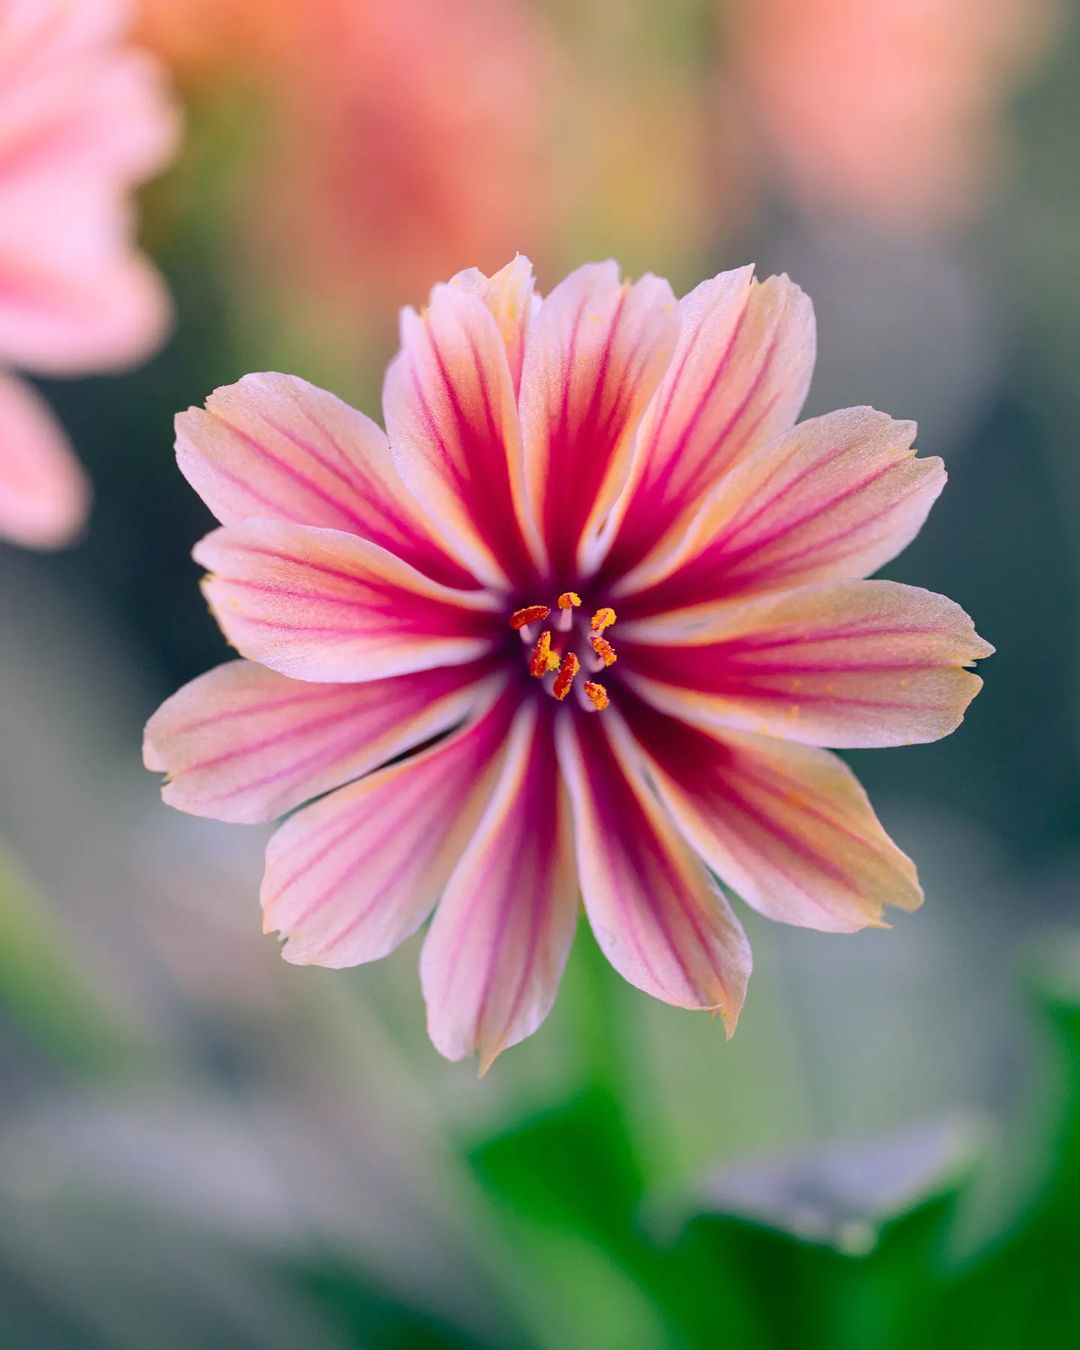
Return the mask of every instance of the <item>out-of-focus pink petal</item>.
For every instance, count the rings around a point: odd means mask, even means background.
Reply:
[[[420,968],[431,1039],[442,1054],[453,1061],[478,1052],[483,1074],[501,1051],[531,1035],[545,1019],[553,1003],[575,931],[579,901],[565,803],[554,754],[551,725],[557,710],[530,702],[517,714],[500,775],[478,828],[449,881],[424,944]]]
[[[721,274],[697,287],[679,303],[680,333],[674,355],[642,423],[633,476],[613,514],[614,543],[605,574],[624,572],[646,555],[677,522],[696,512],[705,493],[746,454],[792,427],[807,394],[815,357],[815,331],[812,306],[807,296],[784,275],[757,282],[748,267]]]
[[[916,536],[947,478],[940,458],[917,458],[912,447],[915,423],[898,422],[870,408],[853,408],[810,419],[749,456],[712,491],[691,528],[683,532],[672,549],[656,551],[634,572],[611,589],[612,598],[648,587],[647,592],[619,609],[627,616],[658,613],[732,595],[787,588],[816,581],[867,576],[895,556]]]
[[[89,507],[89,484],[61,428],[45,402],[29,386],[11,376],[0,374],[0,537],[34,548],[57,548],[72,542],[84,525]]]
[[[628,623],[620,631],[620,665],[635,688],[657,706],[695,723],[718,728],[734,727],[813,745],[871,747],[934,741],[954,730],[983,681],[964,668],[994,650],[975,633],[971,619],[957,604],[933,592],[892,582],[859,580],[807,586],[744,602],[726,602],[660,618]]]
[[[467,587],[471,581],[435,541],[414,509],[392,461],[386,434],[370,419],[331,394],[295,377],[273,373],[250,374],[235,384],[217,389],[207,400],[205,410],[192,408],[176,417],[176,452],[181,471],[221,522],[232,526],[255,516],[351,532],[382,546],[439,580]]]
[[[466,728],[431,749],[339,789],[291,817],[270,839],[261,895],[266,932],[277,930],[288,940],[283,954],[289,962],[339,968],[375,960],[390,952],[415,931],[431,911],[472,832],[488,798],[499,751],[508,732],[514,706],[503,700]]]
[[[572,799],[578,867],[586,911],[597,941],[613,966],[633,985],[674,1006],[718,1011],[730,1036],[735,1029],[751,968],[751,948],[730,906],[646,788],[632,743],[617,712],[612,708],[603,714],[558,718],[556,736],[559,759]]]
[[[619,703],[645,756],[651,782],[688,843],[718,876],[752,906],[774,920],[825,931],[848,932],[881,924],[885,904],[912,911],[923,902],[913,862],[887,837],[851,769],[828,751],[734,731],[716,734],[699,730],[635,701],[631,708]]]
[[[215,530],[197,545],[193,557],[212,574],[204,582],[204,592],[226,636],[241,654],[294,678],[324,682],[371,680],[447,664],[460,664],[483,656],[492,646],[491,596],[481,593],[454,590],[428,578],[386,550],[353,535],[280,521],[260,520]]]
[[[667,281],[648,275],[635,284],[621,281],[617,265],[612,261],[581,267],[561,282],[542,303],[530,331],[520,388],[527,491],[551,573],[556,577],[572,576],[591,552],[589,544],[627,478],[638,423],[670,359],[677,332],[674,297]]]
[[[452,277],[450,285],[478,295],[492,312],[504,342],[514,390],[519,390],[526,339],[530,321],[540,302],[534,291],[534,277],[530,260],[519,253],[512,261],[490,277],[475,268],[466,269]]]
[[[356,684],[298,682],[250,661],[233,661],[199,676],[168,699],[149,721],[143,742],[146,767],[169,775],[161,795],[168,804],[192,814],[245,824],[270,820],[366,772],[463,721],[473,706],[487,696],[482,681],[493,673],[490,662],[450,667]]]
[[[500,586],[535,571],[522,531],[521,440],[509,355],[498,321],[474,286],[435,286],[424,312],[402,311],[400,351],[387,371],[383,396],[384,412],[395,462],[416,500],[462,564],[485,583]]]

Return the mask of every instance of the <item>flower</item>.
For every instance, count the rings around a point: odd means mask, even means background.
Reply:
[[[677,302],[663,279],[622,282],[614,262],[581,267],[541,301],[525,258],[488,277],[472,269],[435,288],[421,314],[407,308],[383,393],[387,433],[330,394],[283,374],[250,375],[177,418],[179,467],[222,524],[195,548],[211,609],[242,658],[201,676],[168,700],[147,724],[145,763],[168,776],[164,799],[180,809],[229,821],[262,822],[299,808],[270,839],[262,894],[266,930],[283,934],[287,961],[342,967],[381,958],[433,916],[420,969],[432,1041],[450,1059],[478,1052],[483,1066],[536,1029],[550,1010],[578,919],[579,894],[600,947],[625,979],[664,1002],[718,1012],[732,1032],[752,965],[745,933],[710,870],[766,916],[840,933],[880,924],[885,903],[913,910],[922,900],[913,865],[885,835],[849,768],[823,748],[933,741],[953,730],[982,682],[964,667],[991,651],[953,601],[920,589],[866,577],[912,540],[945,481],[941,460],[915,457],[914,426],[861,407],[795,423],[810,379],[815,343],[811,303],[785,276],[757,282],[750,267],[720,274]]]
[[[169,318],[168,300],[159,276],[131,246],[132,218],[126,197],[131,186],[154,172],[173,151],[178,123],[161,87],[157,65],[121,44],[125,7],[114,0],[9,0],[0,10],[0,361],[47,375],[78,374],[124,368],[145,356],[163,337]],[[0,387],[0,534],[29,546],[50,547],[68,542],[84,521],[88,500],[85,478],[51,412],[33,392],[4,375]]]

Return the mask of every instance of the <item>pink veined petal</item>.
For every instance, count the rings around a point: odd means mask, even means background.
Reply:
[[[207,400],[205,410],[192,408],[176,417],[176,453],[181,471],[220,521],[228,526],[256,517],[348,531],[378,544],[441,581],[465,587],[475,584],[434,539],[414,509],[394,465],[386,435],[373,421],[335,396],[296,377],[273,373],[249,374],[235,384],[217,389]]]
[[[89,484],[62,430],[46,403],[27,385],[13,377],[0,373],[0,537],[28,547],[47,549],[61,547],[74,541],[86,522],[90,498]]]
[[[615,709],[601,714],[559,718],[556,733],[559,761],[571,795],[579,873],[586,912],[597,940],[609,961],[631,984],[674,1006],[719,1011],[729,1037],[734,1032],[751,969],[750,945],[730,906],[647,790],[628,735]]]
[[[469,285],[440,285],[433,289],[428,307],[420,314],[406,308],[401,316],[401,350],[387,371],[383,395],[384,413],[395,463],[419,505],[462,564],[486,584],[500,586],[536,570],[522,531],[521,438],[509,355],[500,326],[485,300]]]
[[[864,577],[897,555],[916,536],[947,478],[940,458],[916,458],[913,422],[898,422],[869,408],[851,408],[807,421],[744,459],[709,495],[691,528],[680,533],[667,549],[657,549],[637,569],[610,588],[612,598],[645,590],[619,611],[627,617],[661,613],[721,598],[823,581]]]
[[[730,730],[720,733],[701,731],[635,700],[629,707],[625,691],[619,704],[648,763],[649,778],[686,841],[711,869],[747,903],[774,920],[824,931],[849,932],[880,925],[885,904],[913,911],[923,902],[914,865],[884,832],[854,774],[837,756],[823,750]]]
[[[512,261],[490,277],[475,268],[466,269],[451,278],[450,286],[478,295],[492,313],[504,343],[514,391],[519,390],[526,340],[531,319],[540,302],[534,291],[534,278],[530,259],[519,254]]]
[[[429,1034],[438,1051],[453,1061],[478,1053],[482,1075],[501,1051],[533,1034],[550,1011],[571,946],[577,922],[578,896],[565,800],[555,762],[551,728],[557,707],[540,707],[533,700],[517,713],[499,777],[478,828],[448,882],[424,944],[421,961],[421,979],[428,1011]]]
[[[289,962],[340,968],[380,959],[413,933],[430,913],[473,830],[485,804],[515,706],[504,698],[464,729],[421,754],[368,775],[294,814],[270,839],[261,895],[266,933],[277,929],[287,941],[283,954]]]
[[[551,575],[572,576],[580,566],[588,566],[600,525],[627,478],[639,421],[671,357],[677,330],[674,297],[666,280],[647,275],[635,284],[621,281],[615,262],[581,266],[560,283],[542,303],[530,331],[522,377],[520,401],[528,498]]]
[[[192,814],[241,823],[257,823],[281,816],[299,805],[361,775],[463,721],[475,705],[491,696],[483,682],[493,674],[490,662],[449,667],[356,684],[314,683],[294,680],[250,661],[233,661],[201,675],[169,698],[148,722],[143,743],[146,767],[169,775],[161,795],[168,804]]]
[[[642,424],[632,478],[612,515],[613,544],[604,574],[619,575],[641,560],[679,520],[695,513],[704,494],[745,455],[792,427],[807,394],[815,356],[815,332],[812,306],[807,296],[784,275],[756,282],[749,267],[721,274],[703,283],[679,302],[680,332],[675,352]]]
[[[371,680],[447,664],[463,664],[490,652],[499,624],[491,622],[490,609],[498,602],[480,592],[454,590],[428,578],[380,546],[345,533],[268,519],[217,529],[197,544],[193,557],[211,573],[202,584],[209,603],[225,635],[241,654],[293,678],[326,682]]]
[[[654,705],[695,724],[720,729],[732,727],[813,745],[872,747],[934,741],[954,730],[983,681],[964,668],[994,650],[976,634],[970,617],[950,599],[922,589],[884,580],[816,584],[743,602],[725,602],[659,618],[627,623],[619,632],[619,658],[630,684]]]

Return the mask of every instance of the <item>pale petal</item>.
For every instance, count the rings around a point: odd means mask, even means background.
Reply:
[[[492,779],[515,705],[502,701],[463,730],[421,754],[378,771],[336,791],[291,817],[270,839],[262,895],[265,932],[278,930],[287,941],[283,954],[289,962],[339,968],[380,959],[413,933],[430,913],[473,830],[490,793]]]
[[[481,681],[492,674],[490,663],[450,667],[357,684],[298,682],[253,662],[235,660],[198,677],[169,698],[147,723],[143,754],[147,767],[169,775],[161,795],[168,804],[193,814],[246,824],[266,821],[363,774],[463,721],[474,705],[487,696]]]
[[[648,275],[635,284],[621,281],[615,262],[587,265],[570,274],[544,299],[530,331],[520,387],[527,495],[553,576],[571,576],[589,551],[589,544],[627,478],[638,424],[671,356],[677,331],[674,297],[667,282]]]
[[[633,985],[674,1006],[719,1011],[729,1036],[734,1032],[751,968],[750,946],[728,903],[676,831],[646,787],[627,732],[614,708],[601,714],[559,718],[556,733],[559,758],[572,801],[579,873],[586,912],[598,943],[613,966]]]
[[[574,935],[579,905],[564,795],[555,760],[551,724],[558,710],[532,702],[519,711],[508,743],[501,773],[479,826],[448,883],[422,949],[421,978],[428,1009],[429,1034],[438,1051],[453,1061],[478,1053],[483,1074],[501,1051],[533,1034],[550,1011]]]
[[[387,436],[374,422],[336,397],[294,376],[259,372],[214,392],[207,400],[205,410],[192,408],[176,417],[176,452],[181,471],[221,522],[229,526],[256,516],[351,532],[382,546],[438,579],[467,586],[468,574],[451,562],[415,511],[391,458]]]
[[[703,497],[742,457],[792,427],[807,393],[815,357],[815,331],[811,301],[785,275],[755,282],[749,267],[722,274],[700,285],[679,303],[680,334],[672,361],[643,421],[632,479],[612,516],[619,522],[609,564],[613,576],[639,562],[679,519],[695,514]]]
[[[394,458],[400,473],[441,538],[448,530],[446,545],[472,573],[489,584],[502,586],[535,570],[522,532],[521,491],[521,441],[512,375],[502,331],[486,301],[467,287],[442,285],[433,289],[428,307],[419,315],[407,308],[401,315],[401,350],[388,369],[383,394],[384,412]]]
[[[56,548],[71,543],[82,530],[89,508],[90,493],[88,481],[62,430],[46,403],[26,384],[0,372],[0,537],[31,548]]]
[[[474,267],[453,276],[449,285],[477,294],[492,312],[504,343],[514,391],[519,389],[526,339],[531,318],[540,301],[534,292],[534,277],[530,260],[519,254],[507,265],[489,277]]]
[[[853,408],[807,421],[744,459],[709,495],[691,529],[681,531],[673,547],[656,549],[644,563],[609,591],[613,598],[647,588],[623,613],[653,614],[737,594],[786,588],[817,581],[867,576],[895,556],[916,536],[947,478],[940,458],[916,459],[913,422],[898,422],[869,408]]]
[[[202,539],[193,555],[211,574],[204,582],[204,592],[226,637],[241,654],[294,678],[329,682],[370,680],[446,664],[461,664],[486,654],[501,627],[485,610],[495,602],[482,593],[454,590],[426,577],[388,551],[350,534],[266,519],[219,529]]]
[[[964,668],[994,650],[975,634],[971,619],[953,602],[932,592],[891,582],[862,580],[808,586],[744,602],[728,602],[627,624],[619,632],[620,671],[654,705],[702,726],[733,727],[814,745],[869,747],[934,741],[954,730],[983,682]]]
[[[620,705],[645,756],[651,782],[688,843],[716,874],[744,900],[771,919],[825,931],[848,932],[881,924],[885,904],[912,911],[923,902],[914,865],[885,834],[854,774],[838,757],[827,751],[736,731],[713,733],[701,731],[636,701],[628,708],[625,693]]]

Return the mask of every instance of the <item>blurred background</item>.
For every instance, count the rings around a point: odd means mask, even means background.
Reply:
[[[1077,808],[1080,340],[1080,28],[1070,6],[1038,0],[144,0],[133,6],[131,40],[163,63],[184,115],[178,158],[139,195],[142,244],[164,273],[176,308],[172,338],[140,369],[102,378],[36,381],[90,472],[95,506],[83,540],[55,555],[0,546],[0,1337],[7,1347],[527,1347],[848,1347],[1080,1345],[1080,937]],[[163,696],[229,654],[200,597],[190,547],[212,522],[173,463],[171,416],[252,369],[283,369],[324,385],[374,414],[400,308],[461,267],[497,268],[518,250],[533,257],[544,290],[578,262],[609,255],[685,288],[744,261],[791,275],[814,297],[821,350],[808,413],[865,402],[920,423],[919,447],[945,458],[951,479],[925,530],[888,574],[956,598],[998,650],[965,724],[944,743],[850,756],[888,829],[920,865],[928,903],[887,930],[840,937],[779,928],[743,910],[756,971],[737,1037],[623,987],[581,931],[554,1015],[484,1079],[441,1060],[425,1040],[414,940],[380,965],[341,973],[286,966],[261,930],[257,889],[266,831],[201,822],[165,808],[139,760],[141,727]]]

